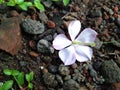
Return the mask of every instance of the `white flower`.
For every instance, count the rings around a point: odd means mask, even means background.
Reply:
[[[96,38],[97,32],[91,29],[92,28],[87,28],[85,29],[79,34],[81,28],[81,24],[80,21],[76,20],[75,21],[71,21],[68,27],[68,32],[70,36],[71,40],[66,37],[66,35],[62,34],[57,35],[53,41],[53,46],[56,50],[60,50],[59,52],[59,56],[61,60],[62,60],[65,65],[70,65],[74,63],[75,63],[76,60],[80,62],[84,62],[90,60],[91,60],[93,53],[93,51],[91,47],[88,47],[94,45],[94,42]]]

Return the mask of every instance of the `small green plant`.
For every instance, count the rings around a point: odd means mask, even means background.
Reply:
[[[62,0],[62,1],[65,7],[66,6],[69,4],[70,0]],[[51,0],[57,2],[60,0]]]
[[[0,4],[3,4],[4,2],[4,0],[0,0]]]
[[[6,1],[4,0],[0,0],[0,4],[6,3],[8,7],[9,6],[10,6],[14,7],[17,6],[21,9],[25,11],[29,10],[28,9],[28,7],[32,6],[37,8],[38,10],[43,11],[45,10],[45,8],[43,4],[42,5],[41,0],[34,0],[33,2],[29,2],[24,0],[10,0]],[[62,1],[65,7],[66,6],[69,4],[70,0],[50,0],[55,2]]]
[[[4,81],[3,85],[0,86],[0,90],[7,90],[12,89],[13,81],[14,80],[10,80],[5,82]]]
[[[7,6],[16,6],[16,5],[23,10],[27,11],[27,8],[31,6],[32,6],[32,2],[26,2],[23,0],[9,0],[9,2],[7,2]]]
[[[30,82],[33,80],[34,74],[35,73],[31,72],[30,73],[25,75],[26,80],[28,83],[28,88],[32,90],[33,88],[33,84]]]
[[[43,5],[41,4],[40,0],[34,0],[34,4],[33,5],[39,10],[44,11],[45,9]]]
[[[23,86],[25,82],[25,79],[28,82],[28,88],[31,90],[33,89],[33,84],[31,82],[33,80],[34,73],[33,72],[31,72],[29,74],[24,74],[23,72],[20,72],[18,70],[10,70],[10,69],[5,69],[3,72],[4,72],[4,74],[9,76],[13,76],[14,79],[21,90],[23,89]],[[8,90],[8,89],[5,89],[5,90]],[[26,77],[28,77],[26,78]],[[2,90],[0,89],[0,90]],[[4,85],[4,84],[3,84]],[[4,88],[4,87],[3,87]],[[3,89],[4,90],[4,89]]]

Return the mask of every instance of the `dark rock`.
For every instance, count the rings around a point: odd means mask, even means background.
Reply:
[[[9,53],[13,55],[17,54],[19,49],[20,49],[21,45],[21,40],[22,38],[20,30],[20,24],[19,26],[21,19],[18,17],[12,17],[14,18],[9,18],[2,21],[1,20],[0,31],[0,49],[4,50]]]
[[[4,13],[8,10],[8,6],[5,4],[0,4],[0,13]]]
[[[114,61],[110,60],[111,61],[104,61],[102,64],[101,69],[101,73],[105,79],[105,82],[108,83],[115,83],[120,82],[120,69]]]
[[[40,58],[46,63],[50,63],[52,60],[53,59],[49,56],[44,56]]]
[[[37,46],[37,50],[41,53],[54,53],[54,48],[50,46],[49,42],[47,40],[43,39],[42,39],[38,41]]]
[[[60,85],[63,85],[63,81],[61,76],[60,75],[56,75],[56,79]]]
[[[71,75],[68,75],[64,77],[65,82],[66,81],[71,79]]]
[[[40,12],[39,14],[39,18],[42,22],[47,23],[48,19],[48,18],[44,12]]]
[[[116,25],[120,27],[120,18],[116,18],[115,21]]]
[[[48,71],[51,73],[57,73],[58,71],[58,67],[54,65],[49,65],[48,67]]]
[[[24,31],[30,34],[40,34],[44,32],[44,24],[43,24],[38,21],[30,19],[26,19],[22,22],[22,26],[24,30]]]
[[[109,21],[112,23],[115,21],[115,17],[111,16],[110,15]]]
[[[53,36],[52,35],[48,35],[43,39],[50,41],[54,40],[53,39]]]
[[[108,7],[104,5],[103,8],[103,9],[111,15],[115,14],[114,13],[113,10]]]
[[[71,79],[67,81],[66,81],[63,86],[63,89],[66,90],[80,90],[80,88],[79,84],[75,81]]]
[[[95,9],[97,10],[94,10],[91,14],[92,17],[102,17],[102,13],[100,9]]]
[[[120,69],[120,57],[119,55],[115,61],[119,67]]]
[[[80,82],[84,82],[85,81],[85,77],[79,72],[76,73],[72,75],[73,80],[75,80],[79,82],[80,84]]]
[[[58,70],[61,75],[65,76],[70,74],[70,70],[68,69],[69,68],[63,65],[60,65]]]
[[[45,84],[49,87],[55,88],[58,84],[58,83],[55,79],[55,75],[52,74],[48,72],[49,73],[44,73],[43,78]]]

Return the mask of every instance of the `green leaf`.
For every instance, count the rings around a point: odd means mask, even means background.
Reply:
[[[26,4],[23,3],[18,5],[22,10],[27,11],[27,7],[28,8]]]
[[[20,86],[21,84],[21,87],[24,83],[24,73],[23,72],[19,73],[19,74],[16,78]]]
[[[16,4],[20,4],[24,2],[24,0],[16,0]]]
[[[0,86],[0,90],[2,90],[2,86]]]
[[[5,75],[12,75],[12,70],[8,69],[4,69],[3,72]]]
[[[2,90],[7,90],[11,89],[13,84],[13,80],[8,80],[10,81],[6,81],[2,86]]]
[[[63,0],[64,7],[65,6],[67,6],[69,4],[70,0]]]
[[[33,84],[31,83],[29,83],[28,86],[29,89],[33,89]]]
[[[26,76],[25,76],[27,81],[29,82],[33,80],[34,74],[33,72],[28,73],[30,74],[26,74]]]
[[[51,0],[57,2],[60,0]]]
[[[39,0],[34,0],[34,6],[38,9],[42,11],[46,10],[45,9],[43,5],[41,4]]]
[[[15,6],[17,4],[12,0],[8,2],[7,1],[7,6]]]
[[[19,4],[19,6],[22,10],[27,11],[28,9],[28,7],[32,6],[32,3],[30,2],[26,2]]]
[[[28,7],[33,6],[32,2],[25,2]]]
[[[15,76],[19,75],[20,72],[17,70],[12,70],[12,75]]]
[[[0,4],[3,4],[4,2],[4,0],[0,0]]]

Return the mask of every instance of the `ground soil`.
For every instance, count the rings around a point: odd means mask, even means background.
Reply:
[[[56,87],[57,88],[48,89],[48,87],[44,82],[42,77],[44,73],[48,72],[48,66],[50,65],[54,65],[58,67],[62,64],[58,56],[58,51],[56,51],[52,54],[43,54],[37,51],[36,43],[41,39],[48,35],[54,35],[54,32],[60,33],[64,33],[63,32],[67,34],[67,26],[65,22],[68,22],[72,20],[77,19],[81,21],[82,25],[82,30],[87,27],[90,27],[94,29],[98,34],[97,38],[99,39],[97,43],[97,47],[93,48],[94,53],[93,58],[91,62],[94,63],[95,67],[95,71],[99,74],[100,70],[99,69],[99,64],[95,64],[98,63],[103,62],[107,60],[116,60],[119,58],[120,54],[120,39],[119,41],[120,36],[120,32],[119,28],[120,24],[120,20],[118,21],[113,20],[116,19],[120,18],[120,11],[119,7],[120,5],[120,1],[118,0],[71,0],[70,4],[69,5],[65,7],[62,3],[53,3],[50,7],[46,7],[45,14],[47,17],[51,22],[44,22],[45,18],[41,19],[39,16],[40,12],[35,8],[31,8],[27,11],[23,11],[18,9],[19,8],[11,7],[0,7],[0,20],[5,19],[3,18],[15,17],[21,15],[23,19],[28,18],[39,21],[44,23],[46,31],[42,34],[38,35],[32,35],[27,33],[23,31],[21,26],[22,40],[22,46],[19,50],[19,51],[16,55],[12,55],[7,52],[3,50],[0,51],[0,82],[11,79],[11,77],[5,76],[2,71],[6,68],[12,69],[16,69],[25,73],[30,73],[28,72],[33,71],[35,76],[34,75],[34,79],[32,82],[34,86],[34,90],[61,90]],[[87,86],[84,82],[80,83],[86,88],[84,89],[79,89],[82,90],[107,90],[109,87],[109,85],[104,83],[98,85],[93,79],[94,78],[89,75],[85,78],[89,78],[89,80],[84,81],[90,83],[95,83],[100,88],[94,89],[93,87],[94,85]],[[18,86],[16,84],[13,86],[14,90],[19,90]],[[84,63],[83,63],[76,62],[79,67],[80,64],[81,68]],[[112,40],[116,41],[116,43],[112,43],[111,39]],[[89,74],[89,70],[85,71]],[[45,69],[40,69],[45,66]],[[109,43],[103,43],[105,42],[111,42]],[[71,68],[71,65],[67,67]],[[115,9],[118,8],[118,10]],[[52,41],[49,42],[52,43]],[[105,9],[107,8],[108,10]],[[25,86],[26,88],[26,83]],[[60,89],[63,90],[65,89]]]

